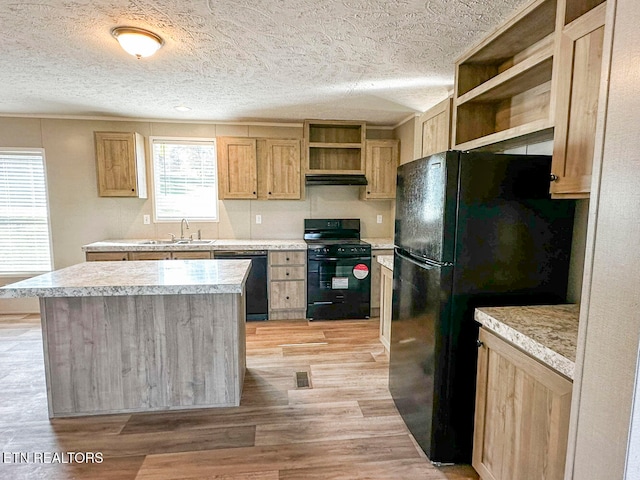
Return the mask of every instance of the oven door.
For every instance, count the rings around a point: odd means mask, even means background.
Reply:
[[[370,308],[371,256],[347,257],[329,257],[319,258],[311,254],[308,260],[307,291],[307,319],[328,319],[369,318]]]

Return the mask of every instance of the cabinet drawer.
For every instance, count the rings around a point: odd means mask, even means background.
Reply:
[[[130,260],[171,260],[171,252],[130,252],[129,255]]]
[[[270,281],[270,306],[272,310],[285,309],[303,309],[306,307],[305,288],[305,281]]]
[[[125,261],[129,259],[129,255],[128,252],[86,252],[86,261]]]
[[[272,266],[270,269],[270,280],[305,280],[306,276],[305,267],[303,266]]]
[[[306,251],[269,251],[269,261],[270,265],[304,265],[306,261]]]
[[[211,251],[178,251],[176,252],[172,252],[172,259],[211,259]]]

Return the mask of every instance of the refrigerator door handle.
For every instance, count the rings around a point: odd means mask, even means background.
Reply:
[[[415,257],[403,253],[400,249],[396,249],[396,254],[401,258],[419,267],[423,268],[428,267],[435,268],[453,266],[453,263],[447,262],[436,262],[432,260],[426,259],[417,260]]]

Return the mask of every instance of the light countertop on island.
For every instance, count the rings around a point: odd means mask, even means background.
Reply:
[[[200,294],[223,293],[242,293],[251,264],[251,260],[161,260],[152,262],[144,261],[114,262],[86,262],[51,272],[0,288],[0,297],[8,298],[25,297],[78,297],[101,296],[145,295]]]
[[[510,342],[536,359],[571,379],[574,375],[579,316],[579,310],[577,305],[552,305],[546,306],[483,307],[475,309],[475,319],[485,328]]]

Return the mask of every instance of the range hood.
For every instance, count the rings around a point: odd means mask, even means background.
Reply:
[[[368,183],[365,175],[359,174],[314,174],[305,176],[305,185],[356,185],[360,186],[369,184]]]

